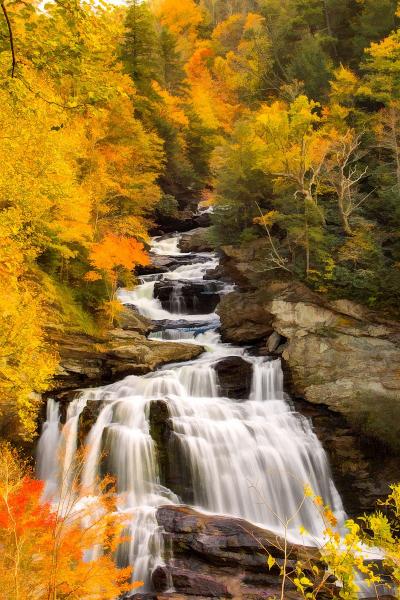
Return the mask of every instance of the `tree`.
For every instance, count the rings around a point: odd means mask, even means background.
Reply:
[[[9,600],[52,600],[61,599],[82,600],[88,598],[95,600],[111,600],[140,586],[141,582],[131,583],[132,568],[117,568],[112,555],[123,541],[124,518],[116,512],[115,497],[108,481],[109,491],[96,498],[80,499],[80,503],[73,496],[75,488],[69,489],[56,505],[51,506],[42,501],[43,483],[32,478],[26,466],[11,448],[3,444],[1,448],[0,467],[0,542],[2,550],[0,561],[0,576],[2,584],[0,596]]]
[[[177,94],[184,96],[186,92],[185,85],[185,78],[184,61],[182,56],[178,49],[178,43],[177,36],[172,33],[166,26],[162,26],[159,37],[160,53],[160,68],[161,74],[160,81],[164,88],[171,93]]]
[[[46,341],[43,330],[46,319],[43,297],[38,282],[28,278],[25,262],[26,254],[29,250],[23,242],[24,234],[24,223],[19,212],[10,208],[6,211],[0,212],[0,266],[0,314],[1,318],[0,339],[0,411],[1,425],[0,432],[16,439],[30,440],[35,436],[37,414],[40,408],[40,392],[44,392],[48,387],[57,365],[57,356]]]
[[[125,281],[129,282],[130,276],[130,272],[138,265],[144,266],[149,264],[149,259],[144,250],[143,244],[132,238],[118,236],[108,233],[101,242],[92,245],[89,257],[90,263],[95,270],[87,273],[85,278],[89,281],[95,281],[104,276],[108,291],[108,302],[106,307],[112,323],[119,305],[116,299],[116,292],[119,279],[125,277]]]
[[[373,42],[378,42],[398,26],[398,17],[396,16],[397,0],[380,0],[379,4],[371,0],[364,0],[360,4],[361,11],[352,18],[353,32],[353,43],[354,51],[358,60],[361,59],[365,49]]]
[[[246,15],[242,14],[235,14],[218,25],[215,29],[212,36],[216,51],[221,57],[215,61],[214,73],[222,78],[225,87],[238,95],[239,100],[250,105],[253,101],[265,96],[270,89],[271,71],[270,41],[266,32],[264,19],[258,14],[250,12]]]
[[[391,103],[393,99],[397,100],[400,96],[400,29],[399,28],[381,41],[376,43],[372,43],[370,47],[366,49],[366,59],[363,65],[363,69],[366,73],[363,86],[359,92],[380,102],[386,105]]]
[[[244,243],[257,237],[257,233],[253,225],[253,219],[259,215],[257,206],[268,207],[268,197],[271,192],[271,185],[267,177],[257,165],[260,155],[260,148],[249,120],[244,119],[237,123],[231,137],[213,153],[212,167],[216,180],[215,184],[214,213],[212,217],[214,234],[220,244],[231,244]]]
[[[154,12],[161,24],[169,30],[176,38],[178,42],[177,45],[178,51],[182,53],[183,57],[187,60],[192,52],[196,43],[198,29],[203,20],[203,13],[193,0],[181,0],[177,2],[174,0],[154,0],[153,5]]]
[[[159,39],[156,29],[156,22],[154,16],[151,12],[147,3],[136,0],[131,1],[125,22],[126,31],[122,47],[122,58],[130,75],[140,92],[147,94],[149,93],[152,80],[158,80],[160,76],[160,69],[159,58],[160,54]]]
[[[362,133],[358,134],[353,130],[348,130],[342,135],[338,134],[334,130],[330,130],[330,135],[331,141],[328,158],[325,168],[326,180],[328,184],[332,185],[337,201],[340,221],[342,225],[344,233],[350,237],[353,233],[350,221],[352,215],[357,212],[371,195],[371,192],[364,194],[360,192],[360,184],[367,175],[368,167],[360,167],[359,164],[362,154],[360,150],[362,138]]]
[[[306,257],[306,273],[309,273],[311,266],[311,241],[313,236],[321,234],[321,229],[325,223],[324,213],[318,201],[318,197],[322,181],[322,170],[328,153],[329,143],[318,131],[317,126],[321,120],[316,111],[318,105],[304,96],[300,96],[289,106],[281,102],[276,102],[270,105],[263,105],[255,118],[259,142],[262,146],[258,165],[264,172],[269,174],[273,180],[276,193],[290,191],[295,199],[299,201],[303,208],[304,226],[304,236],[301,242],[305,249]],[[296,225],[293,231],[298,240],[298,226]]]
[[[162,142],[155,132],[148,131],[134,113],[135,87],[118,59],[120,41],[124,33],[124,9],[72,0],[49,4],[44,12],[37,4],[14,2],[6,6],[14,43],[15,65],[11,74],[10,49],[6,22],[1,20],[0,68],[4,76],[0,85],[1,116],[0,173],[0,251],[5,264],[2,268],[0,364],[1,407],[4,427],[12,431],[12,435],[30,438],[35,434],[35,417],[40,406],[40,394],[46,390],[56,367],[57,355],[46,342],[45,327],[84,329],[95,320],[87,312],[94,311],[108,296],[104,278],[95,286],[87,286],[85,274],[90,268],[88,256],[92,244],[105,238],[111,231],[117,236],[147,240],[150,213],[161,197],[158,179],[163,167]]]

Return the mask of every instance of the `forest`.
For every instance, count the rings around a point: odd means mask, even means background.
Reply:
[[[111,558],[126,541],[126,525],[116,513],[114,483],[106,478],[94,509],[63,496],[55,513],[42,499],[43,484],[35,479],[30,460],[44,421],[45,403],[63,366],[57,341],[64,336],[85,336],[103,342],[117,325],[122,311],[119,289],[135,289],[153,264],[152,241],[155,235],[173,232],[164,224],[179,223],[200,208],[211,216],[204,243],[211,252],[237,257],[257,252],[256,279],[266,286],[270,281],[295,282],[324,303],[349,301],[369,315],[379,313],[379,326],[395,329],[381,337],[397,344],[400,298],[400,5],[394,0],[134,0],[116,4],[102,0],[0,0],[0,424],[0,598],[6,600],[103,600],[129,596],[140,585],[129,565],[117,566]],[[363,572],[371,587],[370,597],[378,597],[376,571],[358,559],[363,545],[384,547],[393,582],[399,584],[399,539],[400,489],[394,484],[378,511],[351,525],[344,548],[333,529],[338,521],[317,492],[306,487],[305,495],[322,515],[329,538],[323,559],[342,584],[341,598],[358,598],[355,570]],[[320,578],[319,566],[305,566],[299,562],[291,579],[297,596],[283,590],[276,598],[323,598],[321,581],[313,586],[310,573]],[[79,519],[94,524],[86,540],[82,538],[73,507],[77,502]],[[395,402],[400,377],[397,369],[389,385]],[[391,436],[398,438],[397,413],[391,413]],[[85,563],[83,556],[102,545],[104,551]],[[72,487],[80,485],[82,465],[75,468]],[[270,551],[268,565],[273,571],[278,561]],[[318,335],[330,336],[329,328],[321,325]],[[400,368],[398,353],[390,358]]]

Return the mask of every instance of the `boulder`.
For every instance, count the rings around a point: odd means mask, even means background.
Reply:
[[[172,215],[165,215],[157,214],[157,227],[152,232],[153,235],[159,235],[163,233],[186,232],[200,227],[204,228],[210,226],[211,222],[209,213],[203,212],[199,213],[187,208],[186,209],[179,211]]]
[[[221,264],[226,274],[232,278],[242,289],[252,289],[256,288],[260,285],[260,281],[265,281],[270,275],[272,271],[268,271],[268,257],[270,253],[270,248],[266,239],[258,239],[247,243],[236,246],[228,245],[221,248],[222,255]]]
[[[79,446],[83,444],[93,425],[95,424],[103,406],[102,402],[92,400],[88,400],[85,407],[82,411],[79,416],[78,429],[78,440]]]
[[[151,320],[139,314],[139,313],[134,306],[125,305],[122,309],[117,318],[118,326],[121,330],[135,331],[145,336],[147,335],[155,329],[155,327]]]
[[[196,252],[208,252],[213,250],[212,246],[209,240],[209,229],[204,227],[199,227],[197,228],[182,234],[180,238],[179,245],[180,249],[185,253]]]
[[[163,528],[166,547],[171,549],[171,555],[167,557],[165,565],[156,570],[153,581],[157,592],[165,592],[172,584],[177,593],[183,594],[185,598],[195,597],[214,598],[243,598],[257,600],[280,597],[281,577],[280,572],[283,567],[283,554],[284,541],[275,534],[235,517],[204,514],[188,507],[167,505],[158,509],[157,518],[159,525]],[[293,569],[297,560],[306,558],[313,563],[319,559],[318,550],[289,544],[288,549],[289,556],[286,566],[288,570]],[[289,583],[285,592],[285,600],[296,600],[301,597]],[[276,563],[270,570],[267,565],[269,554],[274,557]]]
[[[150,430],[150,434],[155,443],[160,479],[161,484],[171,490],[181,499],[185,502],[189,503],[193,502],[193,489],[191,472],[185,456],[179,437],[175,435],[172,429],[170,418],[170,413],[167,400],[155,399],[151,401],[149,413]]]
[[[254,572],[267,573],[269,570],[264,558],[270,554],[279,562],[284,558],[282,539],[274,533],[251,524],[243,519],[229,516],[208,514],[201,513],[187,506],[166,505],[161,507],[157,511],[157,521],[163,528],[174,547],[176,546],[177,556],[182,552],[196,553],[205,558],[212,564],[248,568]],[[288,547],[292,562],[301,558],[318,559],[318,553],[317,549],[288,543]]]
[[[185,254],[172,256],[160,255],[150,253],[151,263],[150,265],[143,267],[138,267],[136,272],[140,275],[153,275],[162,274],[175,269],[176,268],[183,265],[190,264],[193,262],[193,255],[189,254]],[[196,255],[196,263],[209,261],[209,257],[205,255]]]
[[[277,351],[278,349],[282,344],[282,338],[278,333],[274,331],[269,337],[266,345],[268,352],[273,353]]]
[[[205,350],[200,346],[195,344],[174,342],[165,343],[161,341],[147,339],[137,333],[114,330],[112,333],[114,340],[106,349],[105,353],[111,380],[114,381],[129,375],[141,375],[155,370],[159,367],[170,362],[183,362],[191,360],[198,357]]]
[[[58,350],[60,357],[60,363],[49,394],[68,401],[74,397],[76,389],[98,386],[113,382],[129,375],[140,375],[145,374],[169,362],[189,361],[199,356],[205,350],[199,345],[187,343],[171,342],[167,344],[161,341],[149,340],[140,333],[129,329],[114,329],[105,336],[99,337],[55,331],[50,332],[50,340]]]
[[[155,297],[159,299],[164,309],[175,314],[179,309],[184,314],[206,314],[213,313],[220,300],[219,291],[221,285],[217,282],[181,282],[161,281],[155,283],[154,293]]]
[[[250,394],[252,382],[253,369],[252,364],[240,357],[236,356],[221,359],[214,367],[217,374],[220,395],[233,399],[248,399]]]
[[[217,312],[221,320],[221,334],[224,341],[236,343],[250,343],[259,341],[272,334],[273,330],[272,323],[272,316],[264,304],[262,296],[256,291],[252,292],[233,292],[222,297],[221,301],[217,308]]]

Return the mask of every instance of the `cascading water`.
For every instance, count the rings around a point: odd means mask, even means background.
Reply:
[[[45,489],[44,493],[46,497],[50,497],[57,493],[57,489],[59,484],[59,477],[58,473],[59,467],[57,452],[59,446],[60,436],[60,415],[59,404],[50,398],[47,403],[46,418],[38,445],[37,451],[38,465],[38,477],[45,482]]]
[[[159,322],[159,331],[152,337],[200,344],[207,350],[199,359],[183,364],[170,365],[146,376],[131,376],[111,385],[85,392],[70,405],[66,422],[60,434],[57,404],[49,400],[47,419],[38,447],[39,475],[47,480],[49,494],[54,492],[70,470],[78,444],[79,415],[89,399],[101,403],[102,409],[86,441],[88,450],[82,475],[82,494],[97,494],[96,483],[103,471],[115,475],[121,510],[131,517],[132,541],[121,548],[118,559],[122,564],[133,563],[135,578],[145,580],[145,589],[151,589],[151,572],[162,560],[162,539],[156,520],[157,506],[180,502],[179,491],[163,482],[158,462],[157,445],[152,436],[151,413],[153,403],[162,401],[167,407],[175,459],[185,467],[193,504],[202,510],[240,516],[282,534],[286,522],[290,540],[311,543],[321,537],[323,528],[311,503],[303,502],[305,484],[309,484],[315,492],[331,505],[339,520],[344,521],[342,504],[331,478],[326,456],[308,420],[294,412],[283,391],[283,379],[280,361],[251,356],[245,349],[222,344],[216,330],[218,323],[216,313],[186,315],[182,304],[176,305],[176,312],[167,312],[154,297],[155,280],[172,282],[178,294],[183,282],[202,282],[208,270],[216,268],[217,260],[215,254],[191,254],[191,264],[179,265],[169,273],[143,277],[141,285],[132,291],[121,290],[119,299],[126,304],[134,305],[142,314]],[[237,355],[252,365],[253,375],[251,392],[247,401],[236,401],[221,396],[216,366],[221,359]],[[179,256],[178,237],[156,240],[152,251],[158,255]],[[309,532],[309,538],[300,535],[300,525]],[[60,464],[54,462],[54,456],[59,456]]]

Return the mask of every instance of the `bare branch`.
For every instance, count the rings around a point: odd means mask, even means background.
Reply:
[[[2,1],[1,6],[7,25],[9,36],[10,48],[12,56],[12,62],[11,77],[14,78],[15,70],[17,62],[15,53],[14,40],[12,28],[8,13],[4,1]]]

